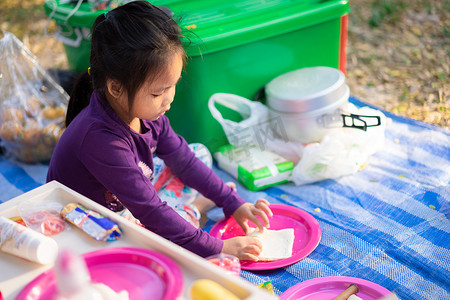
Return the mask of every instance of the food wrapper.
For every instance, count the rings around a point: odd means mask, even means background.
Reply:
[[[2,146],[6,149],[9,154],[22,161],[28,163],[46,162],[50,160],[54,148],[64,130],[64,121],[69,97],[62,87],[54,81],[52,77],[41,67],[36,58],[13,34],[6,32],[0,40],[0,137]]]
[[[120,238],[121,234],[121,231],[118,225],[112,221],[96,212],[88,209],[78,204],[74,203],[70,203],[63,208],[61,212],[61,216],[66,220],[74,225],[96,240],[99,241],[114,241]]]
[[[273,286],[270,280],[269,280],[267,281],[266,281],[258,285],[258,287],[262,288],[268,291],[269,293],[274,294],[275,294],[274,289],[273,291]]]

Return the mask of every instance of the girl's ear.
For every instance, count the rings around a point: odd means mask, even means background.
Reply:
[[[119,81],[112,79],[107,79],[107,87],[109,94],[110,94],[115,98],[116,98],[120,97],[123,92],[123,88]]]

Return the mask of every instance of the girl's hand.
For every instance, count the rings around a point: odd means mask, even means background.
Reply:
[[[262,250],[262,246],[261,242],[258,238],[246,236],[238,236],[228,239],[224,240],[223,248],[222,253],[230,254],[239,258],[239,260],[243,260],[258,261],[258,257]]]
[[[250,203],[246,203],[240,206],[233,214],[233,216],[236,221],[242,228],[247,235],[249,228],[248,221],[253,222],[258,228],[261,233],[264,229],[264,227],[270,228],[269,216],[270,217],[274,216],[269,207],[269,202],[265,199],[259,199],[254,205]],[[263,221],[263,223],[256,217],[259,216]]]

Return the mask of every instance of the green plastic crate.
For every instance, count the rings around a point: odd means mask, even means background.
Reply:
[[[340,68],[345,74],[345,57],[347,28],[348,0],[235,0],[223,1],[197,0],[155,0],[150,2],[157,6],[165,6],[172,10],[175,18],[190,40],[184,43],[189,58],[181,80],[178,85],[174,103],[167,114],[175,131],[185,137],[188,142],[199,142],[205,144],[212,153],[219,147],[227,143],[224,133],[218,122],[211,116],[207,104],[211,95],[218,92],[235,94],[250,99],[269,81],[279,75],[302,67],[325,66]],[[98,15],[104,11],[90,12],[90,5],[84,2],[78,11],[65,21],[73,5],[59,5],[52,17],[62,27],[73,27],[90,28]],[[89,63],[89,41],[85,39],[78,48],[65,45],[70,67],[77,71],[87,70]],[[47,15],[54,11],[46,4]]]

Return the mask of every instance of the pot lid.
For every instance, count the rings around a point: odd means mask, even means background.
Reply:
[[[348,87],[345,83],[345,75],[339,70],[335,68],[322,66],[303,68],[283,74],[275,78],[266,85],[265,90],[267,105],[274,110],[282,112],[309,112],[314,110],[321,109],[339,102],[345,95]]]

